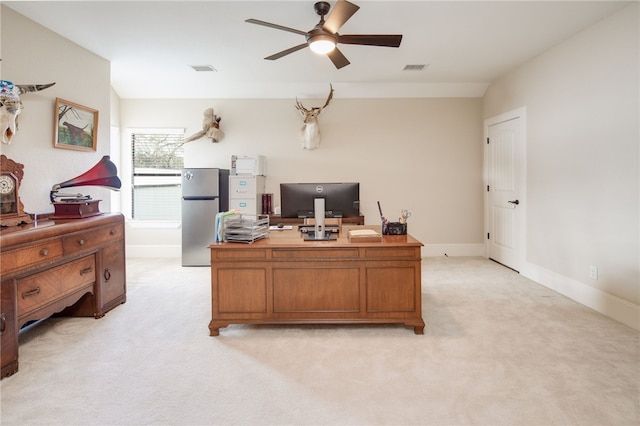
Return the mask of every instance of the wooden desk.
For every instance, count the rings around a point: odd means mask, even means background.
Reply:
[[[30,321],[43,319],[60,312],[65,315],[103,317],[107,311],[126,301],[125,273],[124,217],[120,214],[104,214],[84,219],[39,221],[33,224],[4,228],[0,231],[1,321],[0,347],[2,379],[18,371],[18,333],[21,327]]]
[[[337,241],[303,241],[297,230],[271,231],[270,237],[251,244],[235,243],[220,243],[211,245],[211,282],[212,318],[209,327],[211,336],[219,336],[219,329],[235,323],[246,324],[272,324],[401,323],[414,328],[415,334],[423,334],[425,325],[421,313],[421,243],[409,235],[397,236],[384,236],[382,242],[352,243],[346,238],[348,226],[344,228]]]

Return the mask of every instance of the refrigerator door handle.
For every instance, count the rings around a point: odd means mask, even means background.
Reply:
[[[218,196],[201,196],[203,197],[197,196],[188,196],[181,198],[186,201],[195,200],[215,200],[219,198]]]

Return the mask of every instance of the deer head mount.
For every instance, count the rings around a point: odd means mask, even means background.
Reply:
[[[304,120],[304,126],[300,129],[299,138],[303,149],[312,150],[318,148],[320,141],[320,134],[318,121],[318,117],[324,108],[328,106],[333,96],[334,90],[330,83],[330,92],[326,101],[322,107],[313,107],[309,109],[305,108],[296,97],[296,107],[301,114]]]

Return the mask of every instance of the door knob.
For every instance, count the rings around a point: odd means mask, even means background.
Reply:
[[[515,199],[517,200],[509,201],[507,202],[509,203],[513,203],[511,204],[519,205],[519,200]]]

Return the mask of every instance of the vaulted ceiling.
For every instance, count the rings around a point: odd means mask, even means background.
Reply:
[[[400,48],[347,45],[338,45],[351,64],[337,70],[328,58],[313,53],[307,48],[272,62],[263,58],[306,41],[302,35],[244,22],[249,17],[304,31],[312,29],[319,21],[311,1],[2,1],[10,8],[111,62],[112,87],[123,98],[280,98],[325,96],[330,82],[336,90],[336,97],[481,97],[489,84],[506,73],[623,7],[630,2],[606,1],[388,1],[352,0],[361,8],[339,29],[340,34],[404,34]],[[211,65],[216,71],[198,73],[191,66]],[[425,65],[424,70],[403,70],[408,65]]]

